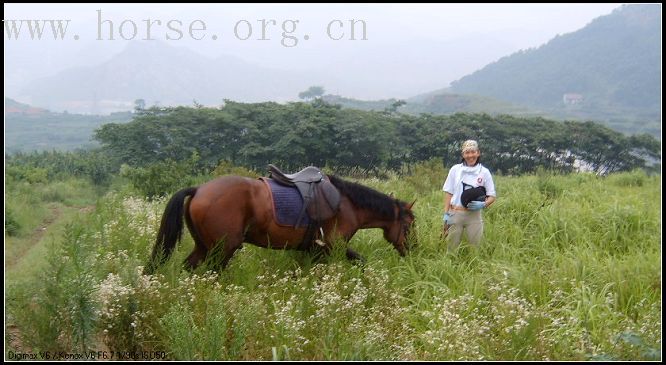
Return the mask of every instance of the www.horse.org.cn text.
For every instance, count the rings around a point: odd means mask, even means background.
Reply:
[[[275,19],[271,18],[253,19],[240,19],[222,24],[216,22],[214,26],[201,19],[186,20],[172,19],[119,19],[104,15],[101,10],[97,10],[96,28],[90,36],[74,34],[73,28],[74,22],[70,19],[5,19],[5,38],[9,41],[19,41],[50,40],[61,41],[72,40],[77,41],[83,39],[102,41],[160,40],[169,41],[187,40],[204,41],[217,41],[227,38],[238,41],[247,41],[278,42],[284,47],[290,48],[311,40],[342,41],[368,41],[368,23],[362,19],[333,19],[323,22],[311,32],[300,31],[304,22],[298,19]]]

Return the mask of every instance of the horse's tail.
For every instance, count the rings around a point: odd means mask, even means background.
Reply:
[[[177,243],[182,238],[184,205],[185,198],[189,196],[193,197],[197,191],[197,187],[190,187],[181,190],[174,194],[167,204],[162,219],[159,231],[157,235],[156,243],[153,249],[150,261],[144,270],[144,274],[152,274],[156,268],[163,264],[171,255]]]

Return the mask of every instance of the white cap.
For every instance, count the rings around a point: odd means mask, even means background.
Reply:
[[[462,151],[463,153],[468,150],[479,150],[479,149],[477,141],[473,140],[466,140],[462,145]]]

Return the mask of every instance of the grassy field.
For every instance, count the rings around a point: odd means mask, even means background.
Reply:
[[[556,175],[544,172],[521,177],[494,177],[500,199],[484,212],[485,240],[480,250],[463,249],[449,254],[440,236],[442,204],[441,184],[446,172],[436,163],[417,166],[408,176],[389,173],[387,179],[364,179],[359,182],[407,201],[415,200],[417,247],[402,259],[377,229],[358,232],[349,245],[368,259],[363,266],[346,261],[342,245],[336,246],[332,255],[319,261],[302,252],[268,250],[248,245],[238,252],[224,272],[214,274],[203,267],[191,275],[179,266],[194,244],[187,232],[172,258],[154,277],[139,275],[152,247],[166,199],[150,201],[133,196],[130,189],[116,189],[98,200],[93,210],[71,213],[59,236],[39,244],[44,254],[27,256],[6,245],[18,263],[6,272],[5,319],[8,352],[52,356],[60,351],[76,356],[100,351],[110,358],[196,360],[648,360],[661,359],[661,177],[634,172],[601,177],[586,174]],[[43,216],[48,216],[49,205],[43,205]],[[18,204],[8,204],[22,216]]]

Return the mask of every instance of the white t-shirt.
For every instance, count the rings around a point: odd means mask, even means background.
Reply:
[[[484,186],[486,190],[486,195],[496,197],[496,193],[492,176],[489,170],[480,163],[479,163],[474,166],[466,166],[462,163],[453,166],[450,170],[446,180],[443,186],[443,191],[452,194],[451,204],[461,206],[461,197],[463,190],[463,183],[475,187]]]

